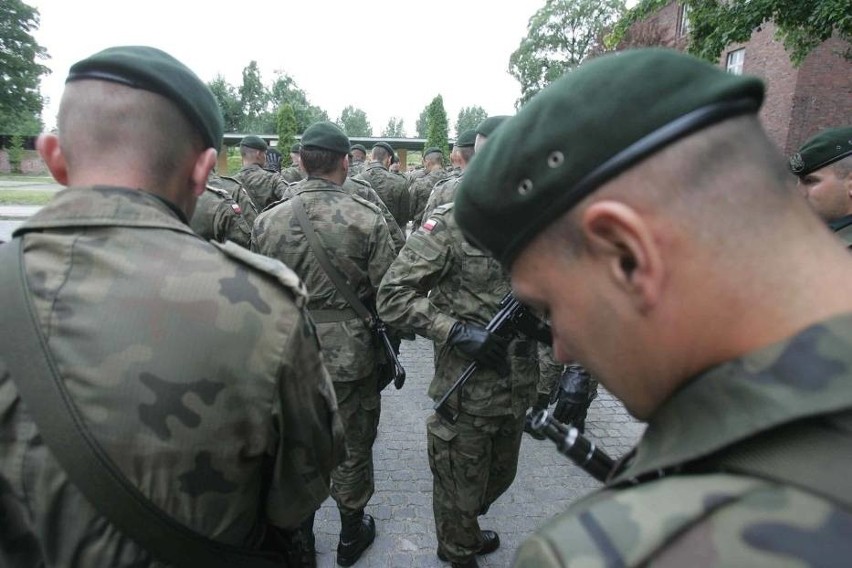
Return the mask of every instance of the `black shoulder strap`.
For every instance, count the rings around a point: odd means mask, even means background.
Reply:
[[[17,238],[0,248],[0,289],[4,294],[4,315],[0,332],[6,365],[19,393],[36,423],[48,447],[74,484],[97,510],[121,531],[157,558],[175,566],[227,568],[231,567],[260,568],[280,568],[284,561],[276,555],[245,549],[214,541],[191,530],[160,510],[129,482],[86,428],[85,422],[68,393],[38,323],[25,281],[23,238]]]
[[[305,209],[304,204],[299,195],[295,194],[291,200],[295,217],[297,221],[304,231],[309,245],[321,266],[336,287],[355,311],[368,325],[372,323],[374,318],[368,309],[357,296],[346,277],[333,265],[317,235]]]

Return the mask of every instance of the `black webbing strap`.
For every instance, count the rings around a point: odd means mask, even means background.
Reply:
[[[320,265],[331,280],[333,284],[341,293],[350,305],[364,321],[366,325],[371,326],[374,318],[367,307],[363,304],[354,291],[345,276],[333,265],[313,227],[300,196],[296,193],[291,200],[295,217],[305,234],[309,246],[312,250]]]
[[[47,445],[70,479],[97,511],[126,535],[157,558],[172,565],[181,567],[252,568],[281,568],[285,561],[277,555],[238,547],[214,541],[195,532],[163,512],[130,483],[94,438],[67,391],[37,320],[25,281],[23,238],[17,238],[0,248],[0,289],[4,294],[4,313],[0,330],[4,359],[11,377]]]

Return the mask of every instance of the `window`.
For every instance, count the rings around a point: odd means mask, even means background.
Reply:
[[[689,34],[690,28],[689,14],[690,10],[688,5],[680,5],[678,19],[679,17],[678,32],[678,36],[681,37],[685,36]]]
[[[726,71],[735,75],[741,75],[743,71],[745,48],[743,48],[729,52],[727,55]]]

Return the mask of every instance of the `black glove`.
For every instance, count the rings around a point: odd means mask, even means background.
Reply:
[[[509,375],[510,369],[507,354],[508,340],[491,333],[481,326],[458,320],[451,329],[448,338],[448,344],[456,348],[462,353],[480,364],[496,370],[502,376]]]
[[[561,422],[572,425],[577,428],[580,432],[584,432],[584,425],[588,409],[592,400],[597,396],[597,384],[588,372],[581,365],[573,364],[568,366],[560,378],[557,399],[557,404],[553,412],[553,418]]]

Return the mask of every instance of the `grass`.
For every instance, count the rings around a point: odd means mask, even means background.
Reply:
[[[4,190],[0,192],[0,205],[12,205],[35,206],[44,205],[50,201],[57,192],[51,191],[17,190]]]
[[[31,182],[55,183],[54,179],[51,175],[45,174],[0,174],[0,181],[9,181],[16,182],[20,181]]]

